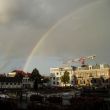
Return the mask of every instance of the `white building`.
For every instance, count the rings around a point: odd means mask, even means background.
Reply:
[[[24,78],[23,76],[22,83],[22,88],[27,89],[33,88],[33,86],[34,82],[30,80],[30,79],[27,74]]]
[[[74,72],[72,68],[73,67],[64,67],[62,68],[50,68],[50,74],[51,82],[51,86],[64,86],[64,85],[61,81],[61,76],[63,76],[65,71],[69,72],[70,80],[70,82],[66,85],[69,86],[73,85],[73,78],[72,77]]]
[[[30,80],[31,79],[27,76],[22,77],[24,78],[10,77],[5,77],[7,76],[3,77],[0,77],[0,88],[1,90],[5,89],[3,90],[8,89],[32,89],[33,88],[33,84],[34,82]]]

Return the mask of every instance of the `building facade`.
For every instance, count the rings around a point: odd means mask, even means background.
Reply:
[[[1,75],[0,78],[0,90],[13,89],[32,89],[33,87],[33,83],[35,83],[31,80],[30,79],[30,75],[32,74],[28,73],[24,73],[26,72],[16,70],[16,71],[11,72],[6,75]]]
[[[1,90],[6,89],[21,89],[22,87],[22,79],[20,79],[12,77],[0,77],[0,88]]]
[[[110,69],[109,65],[99,64],[101,65],[97,65],[93,66],[91,65],[84,67],[78,67],[76,71],[74,73],[77,79],[77,85],[81,86],[85,85],[83,86],[88,85],[93,85],[102,86],[103,85],[104,86],[108,84],[109,84],[109,80],[108,80],[110,77]]]
[[[84,86],[88,85],[86,86],[99,85],[103,86],[108,85],[110,85],[110,80],[109,82],[110,76],[110,66],[107,64],[103,64],[97,65],[98,64],[94,65],[87,65],[83,67],[71,67],[55,68],[50,68],[51,85],[52,86],[64,86],[64,85],[61,81],[61,76],[65,73],[63,72],[68,71],[69,73],[70,78],[70,82],[69,82],[68,86],[76,86],[74,85],[80,86]]]
[[[23,77],[22,82],[22,88],[25,89],[29,89],[33,88],[34,83],[33,85],[34,82],[31,80],[30,79],[28,75],[25,75],[25,77]]]
[[[50,80],[51,86],[64,86],[64,85],[61,81],[61,76],[63,76],[65,71],[69,72],[70,81],[69,82],[67,85],[70,86],[72,85],[73,77],[72,79],[73,71],[71,67],[66,67],[62,68],[50,68],[50,76],[51,82]]]

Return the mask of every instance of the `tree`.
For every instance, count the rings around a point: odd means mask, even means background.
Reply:
[[[69,73],[68,71],[65,71],[63,76],[61,78],[61,83],[62,81],[65,85],[66,87],[67,82],[68,84],[70,80]]]
[[[38,69],[35,68],[32,72],[30,79],[33,81],[34,81],[34,89],[37,90],[38,88],[38,84],[42,83],[41,82],[42,77],[39,72]]]
[[[31,74],[30,79],[34,81],[34,80],[38,79],[36,80],[40,80],[42,76],[40,74],[38,70],[38,69],[35,68],[35,70],[34,68]]]

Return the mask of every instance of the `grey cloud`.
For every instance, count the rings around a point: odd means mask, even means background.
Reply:
[[[67,56],[74,57],[86,55],[96,54],[98,57],[97,59],[101,62],[102,60],[102,64],[104,62],[110,62],[109,57],[109,46],[110,36],[109,38],[110,32],[110,21],[109,23],[110,16],[109,11],[110,13],[109,1],[107,0],[106,1],[102,1],[96,2],[90,5],[83,8],[76,13],[73,12],[73,15],[57,26],[49,35],[45,41],[41,44],[41,48],[36,52],[37,55],[37,52],[42,55],[47,54],[47,56],[55,56],[64,57],[65,55]],[[105,59],[104,57],[105,55]]]
[[[0,50],[1,56],[0,54],[2,68],[0,70],[2,71],[7,70],[11,67],[12,68],[14,64],[20,65],[24,64],[27,58],[34,47],[39,41],[44,34],[54,25],[60,20],[64,17],[78,10],[82,7],[88,6],[93,3],[100,0],[46,0],[0,0]],[[106,36],[109,36],[109,22],[108,24],[109,18],[109,0],[105,0],[105,1],[102,0],[104,2],[94,7],[88,8],[88,10],[82,10],[82,12],[79,12],[75,21],[70,19],[75,19],[74,17],[67,20],[62,24],[52,33],[50,35],[42,45],[40,51],[39,50],[40,55],[49,56],[61,56],[67,54],[67,56],[72,56],[75,53],[71,51],[72,50],[81,50],[76,52],[75,56],[87,52],[89,55],[89,49],[91,49],[91,53],[95,53],[93,48],[91,47],[92,43],[94,43],[93,47],[98,49],[102,44],[101,48],[102,48],[104,44],[104,49],[108,49],[108,43],[105,44],[106,40],[103,37],[104,35],[108,42],[109,38]],[[94,40],[100,33],[100,44],[99,42],[96,48],[96,41],[98,42],[96,39],[95,43]],[[91,38],[90,47],[83,44],[84,42],[85,44],[86,38],[88,42]],[[81,46],[76,47],[77,44]],[[75,26],[76,30],[73,29]],[[89,32],[91,35],[88,35]],[[89,36],[89,38],[85,37]],[[85,50],[82,48],[83,46]],[[10,65],[10,66],[9,68],[8,65]],[[105,29],[106,26],[106,31]],[[87,33],[85,32],[88,31]],[[99,53],[101,52],[96,52]]]

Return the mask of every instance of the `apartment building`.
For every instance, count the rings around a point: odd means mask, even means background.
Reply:
[[[97,85],[104,85],[102,86],[109,85],[110,83],[109,81],[110,77],[110,66],[107,64],[99,64],[94,65],[86,65],[82,67],[73,67],[75,66],[70,67],[56,68],[50,68],[51,85],[52,86],[64,86],[64,85],[61,81],[61,76],[65,73],[63,72],[68,71],[69,73],[70,78],[70,82],[66,85],[71,86],[75,86],[73,85],[82,86],[90,85],[88,86]]]
[[[11,72],[6,75],[1,75],[0,78],[0,88],[1,90],[12,89],[29,89],[33,88],[33,83],[34,83],[31,79],[30,81],[30,76],[31,74],[30,73],[26,73],[20,70],[16,70],[12,72]]]
[[[22,79],[20,79],[12,77],[0,77],[0,89],[21,89],[22,87]]]
[[[74,70],[73,72],[72,67],[66,67],[62,68],[50,68],[50,76],[51,82],[51,86],[64,86],[64,85],[61,81],[61,76],[63,76],[65,71],[68,71],[69,73],[70,81],[67,85],[67,86],[71,86],[72,85],[72,81],[73,81],[72,77]]]
[[[76,71],[74,73],[77,79],[77,85],[99,85],[97,86],[102,85],[100,86],[107,84],[105,85],[109,84],[108,80],[110,77],[110,69],[109,65],[105,64],[102,64],[98,65],[92,65],[94,66],[91,65],[83,67],[78,67]]]

